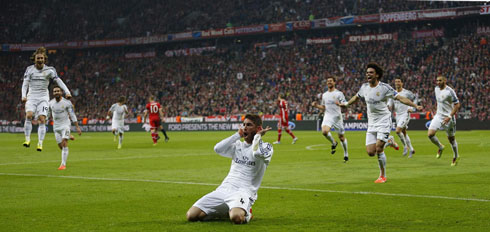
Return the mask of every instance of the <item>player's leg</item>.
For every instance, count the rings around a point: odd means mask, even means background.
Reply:
[[[406,156],[408,152],[408,148],[406,143],[405,136],[403,133],[403,128],[397,126],[395,131],[399,138],[403,146],[403,156]]]
[[[386,141],[378,139],[376,145],[376,151],[378,159],[378,162],[380,170],[380,178],[384,178],[384,180],[382,182],[386,181],[386,156],[384,152],[384,145],[386,142]],[[384,139],[387,140],[389,136],[389,133],[386,133]]]
[[[293,143],[292,141],[293,145],[297,140],[297,136],[296,138],[295,136],[289,128],[289,122],[286,122],[284,126],[284,123],[283,125],[285,128],[286,133],[288,133],[293,139]]]
[[[366,135],[366,151],[368,155],[372,157],[376,155],[376,133],[371,132],[367,132]]]
[[[344,133],[339,133],[338,136],[341,143],[342,147],[344,151],[344,162],[347,162],[349,160],[348,155],[349,157],[348,152],[348,144],[347,140],[344,135]]]
[[[409,150],[409,154],[408,158],[412,158],[415,153],[415,151],[412,145],[411,140],[407,133],[407,129],[406,127],[402,129],[402,132],[406,142],[406,148],[407,146]]]
[[[440,142],[436,135],[437,130],[442,127],[442,120],[438,117],[434,117],[431,122],[428,131],[428,137],[432,143],[438,147],[438,151],[436,155],[436,158],[440,158],[444,149],[444,147]]]
[[[458,146],[457,142],[455,138],[456,127],[454,122],[451,120],[446,131],[447,135],[453,151],[453,159],[451,165],[452,166],[456,166],[459,159]]]
[[[187,211],[186,215],[187,221],[193,222],[198,221],[202,221],[207,215],[206,213],[199,208],[195,206],[193,206]]]
[[[43,147],[43,141],[45,137],[46,133],[46,116],[44,115],[39,115],[38,135],[38,140],[37,151],[42,151]]]
[[[238,191],[227,194],[227,196],[224,200],[229,208],[229,216],[230,220],[235,224],[239,224],[248,223],[252,218],[251,208],[254,202],[253,197],[242,191]]]
[[[163,134],[165,138],[165,142],[168,142],[169,141],[169,137],[168,137],[166,132],[163,126],[164,125],[160,125],[160,129]]]
[[[150,120],[151,130],[151,136],[153,141],[153,145],[156,145],[157,143],[158,138],[159,140],[157,130],[159,128],[160,124],[159,125],[159,120]]]
[[[32,110],[30,110],[26,112],[26,117],[24,125],[25,141],[23,144],[23,146],[28,147],[30,147],[30,137],[32,130],[32,122],[33,116],[34,114]],[[26,102],[26,110],[27,110],[27,104]]]
[[[278,123],[278,137],[277,141],[273,142],[273,144],[280,144],[281,137],[282,135],[282,123],[281,119]]]

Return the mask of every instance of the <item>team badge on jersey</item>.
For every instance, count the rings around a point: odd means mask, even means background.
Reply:
[[[379,96],[380,96],[380,92],[377,92],[376,95]]]

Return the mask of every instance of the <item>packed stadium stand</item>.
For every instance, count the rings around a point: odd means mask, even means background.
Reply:
[[[109,107],[120,96],[127,96],[131,118],[141,115],[149,95],[154,94],[164,107],[167,116],[190,116],[233,115],[247,112],[270,114],[277,113],[276,99],[279,92],[287,93],[292,113],[319,114],[311,105],[326,88],[325,78],[331,74],[337,77],[337,87],[348,98],[354,95],[365,80],[365,65],[373,60],[386,69],[383,81],[392,84],[395,77],[402,77],[406,88],[416,93],[426,111],[435,111],[434,89],[436,76],[440,74],[448,76],[448,83],[454,87],[462,103],[459,117],[490,120],[488,104],[490,98],[488,82],[490,78],[490,65],[488,35],[475,33],[477,26],[490,26],[487,16],[486,21],[470,18],[429,23],[425,22],[339,27],[328,30],[316,30],[238,37],[133,46],[75,49],[52,49],[47,65],[53,65],[73,94],[72,101],[80,118],[104,118]],[[76,3],[47,4],[34,2],[9,2],[8,17],[2,13],[1,43],[29,43],[119,38],[224,27],[309,19],[348,15],[465,6],[476,3],[391,1],[390,8],[383,8],[378,1],[344,1],[340,5],[330,1],[320,1],[312,7],[312,1],[221,1],[219,10],[200,1],[169,1],[165,4],[158,1],[128,1],[107,11],[102,7],[89,11],[87,5],[97,5],[99,1],[83,1]],[[0,56],[0,119],[11,121],[23,119],[24,110],[20,98],[23,72],[31,62],[29,58],[32,52],[2,52]],[[392,40],[357,42],[347,41],[352,35],[383,34],[394,35]],[[188,56],[168,56],[168,51],[193,47],[213,47],[200,55]],[[350,117],[366,110],[364,104],[357,104],[344,112]],[[411,33],[419,31],[443,31],[438,35],[418,38]],[[307,38],[332,38],[329,44],[310,44]],[[149,57],[132,59],[128,53],[151,53]],[[28,14],[15,14],[22,11],[33,12]],[[28,11],[37,7],[38,11]],[[53,19],[67,18],[61,21]]]

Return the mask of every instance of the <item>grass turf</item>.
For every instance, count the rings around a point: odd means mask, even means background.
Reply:
[[[444,132],[438,132],[438,138],[447,146],[441,159],[435,159],[437,148],[427,139],[425,131],[408,131],[417,154],[411,159],[403,157],[400,152],[387,147],[387,184],[373,184],[379,173],[377,158],[367,156],[364,144],[365,132],[347,132],[350,161],[344,165],[340,144],[335,155],[330,155],[330,146],[319,132],[295,131],[300,140],[292,146],[290,136],[284,134],[281,145],[274,145],[274,155],[266,173],[254,208],[254,218],[249,225],[233,225],[227,220],[191,223],[185,221],[185,212],[199,198],[216,188],[228,173],[231,161],[214,153],[213,148],[216,143],[234,132],[170,132],[171,139],[167,144],[162,141],[154,148],[149,133],[129,132],[125,134],[123,149],[118,150],[111,133],[86,133],[69,142],[70,153],[65,171],[57,171],[62,153],[56,146],[52,132],[47,134],[42,153],[35,150],[36,134],[32,135],[31,148],[22,148],[23,134],[0,134],[0,231],[231,231],[465,231],[488,231],[490,224],[490,131],[458,131],[457,138],[461,160],[457,167],[451,167],[452,152]],[[263,139],[271,143],[277,139],[277,132],[269,132]]]

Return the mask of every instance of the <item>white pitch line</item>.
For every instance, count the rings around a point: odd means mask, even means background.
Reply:
[[[325,149],[319,148],[321,149],[315,149],[315,147],[325,146],[327,145],[325,144],[316,144],[318,145],[314,145],[306,146],[307,151],[308,150],[326,150],[327,148],[325,147]]]
[[[330,190],[318,189],[296,188],[281,187],[267,186],[260,187],[264,189],[285,190],[296,191],[313,192],[336,193],[350,194],[369,195],[375,195],[388,196],[401,197],[422,198],[441,199],[450,200],[469,201],[486,202],[490,202],[490,200],[486,199],[470,198],[450,197],[444,196],[422,195],[407,194],[389,193],[374,192],[356,191],[350,191]],[[41,177],[63,178],[72,179],[92,180],[111,181],[143,182],[158,183],[177,184],[194,185],[213,186],[217,186],[220,184],[205,183],[195,182],[175,181],[157,180],[135,179],[113,178],[88,177],[78,176],[62,176],[52,175],[30,174],[6,173],[0,173],[0,176],[18,176]]]
[[[74,160],[70,160],[70,162],[78,162],[93,161],[114,160],[138,159],[155,158],[175,157],[188,156],[203,156],[212,155],[210,154],[181,154],[177,155],[167,155],[147,156],[134,156],[124,157],[104,158],[86,159]],[[60,160],[45,160],[47,161],[26,162],[6,163],[0,163],[0,166],[13,165],[35,164],[45,163],[60,162]]]

